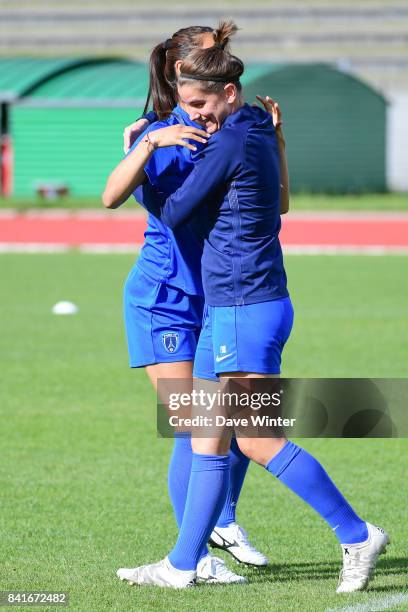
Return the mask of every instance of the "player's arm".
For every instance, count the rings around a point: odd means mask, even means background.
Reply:
[[[188,142],[188,140],[195,140],[199,142],[207,142],[208,135],[203,130],[190,126],[174,125],[146,133],[137,145],[116,167],[108,178],[102,197],[103,203],[105,207],[113,209],[117,208],[127,200],[137,187],[146,182],[147,178],[144,168],[157,148],[180,145],[194,151],[195,147]]]
[[[200,153],[192,171],[180,188],[167,198],[147,185],[145,205],[150,212],[159,218],[169,227],[173,229],[186,222],[196,211],[200,207],[218,199],[232,177],[242,158],[242,142],[231,132],[225,133],[221,130],[212,137],[208,144]]]
[[[149,126],[151,124],[157,121],[158,117],[154,111],[150,111],[125,128],[123,136],[124,140],[124,153],[127,154],[135,142],[139,137]]]
[[[286,155],[286,145],[281,126],[278,126],[275,130],[278,142],[279,151],[280,159],[280,179],[281,183],[280,188],[280,215],[288,213],[289,209],[289,203],[290,197],[289,188],[289,174]]]
[[[286,146],[282,128],[282,120],[281,111],[278,103],[268,96],[265,99],[260,96],[256,96],[258,100],[262,103],[266,111],[271,115],[274,126],[278,144],[280,163],[280,179],[281,183],[280,196],[280,214],[286,214],[289,210],[289,175],[286,154]]]
[[[140,142],[132,152],[118,164],[108,178],[102,197],[103,204],[106,208],[115,209],[122,205],[130,196],[137,187],[146,181],[146,175],[143,168],[153,154],[154,146],[147,138]]]

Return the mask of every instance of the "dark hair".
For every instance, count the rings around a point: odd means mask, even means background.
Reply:
[[[240,92],[242,88],[240,78],[244,71],[244,64],[239,58],[231,54],[216,43],[213,47],[204,49],[198,49],[191,52],[183,61],[180,68],[180,75],[177,83],[181,85],[188,82],[199,81],[202,90],[206,92],[218,92],[222,90],[227,83],[234,83]]]
[[[231,20],[229,22],[221,22],[216,30],[210,27],[196,26],[180,29],[164,42],[157,45],[151,53],[149,67],[149,89],[143,113],[147,112],[151,99],[154,110],[160,119],[168,115],[177,103],[177,96],[175,66],[176,60],[184,60],[192,51],[200,49],[202,37],[205,33],[213,33],[214,43],[219,50],[228,47],[230,36],[236,33],[237,27]]]

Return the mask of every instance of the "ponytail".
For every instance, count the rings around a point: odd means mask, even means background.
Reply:
[[[213,32],[215,45],[219,47],[224,50],[230,41],[230,37],[236,33],[238,29],[235,23],[232,20],[227,22],[220,22],[218,28]]]
[[[210,27],[194,26],[178,30],[172,37],[154,47],[150,57],[149,70],[149,89],[143,113],[144,115],[148,110],[151,101],[154,111],[160,119],[165,118],[177,104],[177,81],[175,71],[175,63],[180,60],[184,60],[192,51],[201,49],[203,35],[212,36],[215,46],[221,51],[228,47],[230,37],[237,31],[236,25],[231,21],[229,22],[221,22],[216,30]]]
[[[165,76],[166,70],[167,51],[165,43],[159,43],[153,50],[150,57],[149,68],[150,76],[148,93],[143,113],[144,115],[148,110],[151,99],[154,111],[158,114],[160,118],[170,113],[177,103],[174,87],[168,82]]]

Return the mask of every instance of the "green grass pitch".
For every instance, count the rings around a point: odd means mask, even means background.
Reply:
[[[1,525],[0,589],[70,591],[71,609],[84,611],[179,610],[324,611],[371,601],[404,591],[408,569],[408,535],[406,507],[407,440],[303,440],[300,444],[317,455],[361,515],[389,530],[393,544],[381,562],[369,592],[338,597],[335,592],[341,551],[326,524],[284,487],[258,466],[251,465],[239,504],[238,517],[260,549],[269,555],[272,564],[261,572],[227,561],[249,578],[249,585],[232,587],[204,586],[181,592],[127,586],[116,578],[115,569],[162,559],[176,539],[176,529],[166,491],[166,469],[172,441],[157,439],[155,428],[155,398],[143,371],[128,369],[121,310],[121,287],[134,258],[127,255],[84,255],[73,253],[57,255],[0,255],[3,282],[0,312],[2,366],[1,377]],[[407,257],[294,257],[286,258],[289,284],[296,311],[295,329],[284,354],[284,376],[337,376],[406,377],[408,334],[406,319],[406,297],[408,293]],[[52,316],[51,305],[64,298],[78,303],[80,314],[70,317]]]
[[[338,210],[353,211],[383,211],[408,212],[406,193],[387,193],[339,194],[335,195],[319,194],[296,193],[291,195],[291,210],[298,211],[334,211]],[[102,205],[100,196],[83,197],[73,195],[54,201],[43,200],[38,197],[25,197],[17,196],[9,198],[0,198],[0,210],[12,208],[22,212],[30,209],[51,210],[58,208],[77,210],[93,208],[101,210]],[[130,198],[128,202],[133,209],[135,206],[134,199]]]

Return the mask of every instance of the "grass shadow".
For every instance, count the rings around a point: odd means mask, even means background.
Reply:
[[[283,583],[296,581],[337,579],[341,568],[341,563],[340,558],[336,561],[330,562],[324,561],[312,562],[300,562],[280,564],[273,563],[265,567],[256,568],[247,566],[245,574],[251,583],[279,582]],[[376,576],[383,576],[408,575],[408,558],[402,557],[390,557],[385,559],[380,559],[376,568]],[[401,589],[401,585],[398,586],[380,587],[371,588],[370,590],[380,590],[389,591],[395,588]]]

